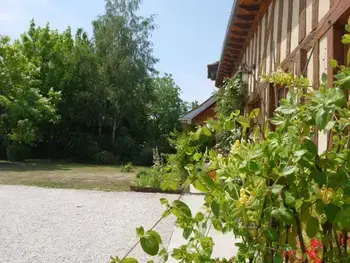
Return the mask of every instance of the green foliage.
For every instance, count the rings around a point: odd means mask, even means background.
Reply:
[[[19,39],[12,41],[7,37],[0,37],[0,135],[6,144],[17,143],[33,145],[33,149],[40,158],[49,158],[68,159],[81,162],[106,162],[97,159],[106,151],[120,158],[121,163],[131,161],[140,165],[150,165],[152,161],[152,148],[158,147],[165,152],[172,152],[166,138],[174,128],[179,128],[178,118],[184,113],[184,104],[180,98],[180,91],[170,74],[159,78],[154,68],[156,61],[153,54],[153,45],[150,37],[155,27],[153,16],[143,17],[137,15],[140,4],[140,0],[107,0],[105,12],[93,22],[93,34],[90,38],[81,28],[74,33],[68,28],[62,32],[50,28],[49,24],[43,27],[37,26],[32,19],[27,31],[22,34]]]
[[[223,86],[219,91],[216,96],[216,107],[218,115],[223,115],[221,116],[228,117],[233,112],[238,110],[242,111],[242,110],[245,105],[247,101],[247,86],[243,83],[242,78],[242,74],[240,73],[232,78],[226,79]]]
[[[162,198],[161,203],[167,207],[164,216],[172,214],[176,217],[176,225],[183,229],[183,236],[189,242],[163,255],[157,255],[164,258],[170,255],[179,262],[279,262],[349,262],[350,254],[347,244],[350,226],[350,103],[345,103],[350,75],[350,69],[332,62],[333,66],[337,67],[338,73],[335,77],[333,88],[327,88],[327,79],[324,75],[322,85],[316,90],[310,89],[307,79],[282,72],[278,72],[263,78],[277,87],[283,86],[288,89],[287,98],[282,100],[271,121],[275,126],[271,131],[268,125],[263,129],[259,123],[253,121],[255,113],[248,116],[231,115],[219,124],[212,122],[205,126],[206,132],[201,126],[190,134],[198,140],[201,135],[217,132],[229,127],[233,129],[240,123],[242,138],[231,145],[229,153],[223,155],[214,150],[202,152],[192,151],[190,155],[193,162],[186,166],[189,176],[186,181],[205,194],[204,205],[207,209],[204,213],[200,212],[194,215],[187,205],[179,200],[170,204],[168,200]],[[212,225],[215,230],[224,233],[231,233],[240,238],[240,242],[228,246],[236,245],[239,252],[231,259],[216,259],[212,257],[213,241],[207,234],[207,225]],[[314,126],[321,132],[332,132],[333,139],[327,149],[318,149],[313,142],[315,138]]]
[[[137,178],[135,181],[135,185],[139,187],[161,189],[162,180],[163,172],[162,174],[159,170],[153,169],[144,169],[146,170],[142,170],[137,174]]]
[[[106,164],[113,165],[117,164],[118,160],[119,159],[115,157],[112,152],[104,151],[100,151],[102,152],[98,152],[93,155],[93,161],[98,164]],[[124,169],[122,165],[121,170]]]
[[[24,161],[27,157],[28,159],[29,152],[29,148],[27,145],[19,143],[14,142],[7,146],[6,151],[6,155],[9,161],[16,162]]]
[[[39,126],[46,122],[54,122],[58,120],[56,112],[56,105],[60,97],[60,92],[54,92],[52,88],[48,89],[45,93],[40,90],[41,81],[37,79],[40,69],[36,65],[32,64],[25,54],[18,42],[11,43],[9,38],[0,36],[0,106],[1,110],[0,115],[0,133],[8,143],[14,142],[19,143],[33,143],[40,135]]]
[[[124,173],[129,173],[134,172],[135,169],[132,163],[130,162],[129,162],[126,164],[121,166],[120,171]]]
[[[173,171],[176,171],[181,177],[185,179],[188,174],[186,167],[199,161],[202,157],[202,156],[206,151],[214,146],[214,142],[215,136],[208,127],[204,126],[194,131],[187,130],[182,133],[177,133],[175,132],[171,134],[170,142],[174,147],[177,153],[168,156],[168,163]]]

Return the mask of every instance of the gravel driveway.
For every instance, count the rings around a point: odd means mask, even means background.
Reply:
[[[173,201],[178,195],[147,194],[128,192],[106,192],[41,188],[16,186],[0,186],[0,262],[48,262],[52,263],[59,262],[108,262],[111,255],[117,255],[121,256],[136,242],[135,228],[142,225],[146,228],[151,227],[161,215],[165,208],[160,205],[159,199],[163,196]],[[156,230],[161,234],[164,243],[168,243],[174,224],[174,217],[163,220]],[[147,258],[139,246],[132,255],[137,257],[141,263],[147,262]]]

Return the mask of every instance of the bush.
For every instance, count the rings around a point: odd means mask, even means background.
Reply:
[[[133,163],[137,165],[150,166],[152,165],[153,161],[152,157],[153,155],[153,148],[147,145],[144,146],[143,145],[140,151],[138,156],[134,158]]]
[[[96,153],[93,155],[93,159],[95,163],[100,164],[109,164],[113,165],[117,163],[118,162],[118,158],[113,155],[113,153],[106,151],[103,151]]]
[[[170,143],[174,146],[176,150],[175,154],[168,155],[167,164],[171,166],[173,170],[176,170],[183,179],[183,180],[187,178],[188,174],[187,170],[185,168],[187,165],[196,163],[202,156],[205,151],[212,148],[214,146],[215,138],[214,134],[206,127],[200,127],[196,132],[190,131],[186,131],[180,134],[178,133],[172,133],[171,136]]]
[[[132,163],[130,162],[126,164],[121,166],[120,171],[124,173],[130,173],[134,171],[135,169]]]
[[[102,162],[96,157],[102,152],[99,147],[96,141],[90,136],[89,136],[82,134],[74,134],[70,139],[69,145],[71,145],[71,148],[69,152],[69,156],[73,158],[77,161],[82,161],[89,162],[93,161],[97,163],[104,163],[106,162]]]
[[[137,178],[135,181],[135,185],[139,187],[154,188],[160,189],[161,187],[162,179],[162,175],[158,170],[154,169],[150,169],[146,170],[142,170],[137,174]]]
[[[25,145],[17,143],[12,143],[6,147],[6,155],[9,161],[14,162],[18,162],[23,161],[27,158],[29,153],[29,149],[27,145]]]

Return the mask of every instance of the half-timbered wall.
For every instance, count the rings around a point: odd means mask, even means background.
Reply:
[[[245,50],[238,64],[244,63],[253,69],[253,73],[249,75],[248,84],[248,90],[249,94],[259,91],[260,96],[262,101],[261,106],[261,110],[265,115],[264,119],[268,118],[268,112],[271,112],[272,102],[275,107],[275,102],[270,99],[275,96],[273,95],[270,87],[260,81],[259,76],[264,73],[268,74],[280,68],[293,73],[306,75],[310,81],[310,86],[318,87],[321,82],[321,77],[323,73],[332,73],[328,66],[329,61],[334,53],[334,45],[335,41],[340,42],[341,35],[333,32],[330,35],[330,30],[334,30],[333,25],[336,21],[332,20],[333,18],[338,19],[339,13],[347,10],[342,10],[342,5],[346,8],[350,8],[348,0],[274,0],[266,10],[255,29],[250,36],[250,40],[245,46]],[[320,154],[327,149],[328,139],[328,135],[316,131],[315,144],[317,142]]]

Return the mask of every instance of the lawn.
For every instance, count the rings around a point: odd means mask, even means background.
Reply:
[[[84,164],[51,162],[47,161],[31,161],[20,163],[13,163],[5,161],[0,161],[0,185],[23,185],[44,187],[53,188],[62,188],[83,189],[109,191],[124,191],[129,190],[130,182],[135,179],[136,173],[143,167],[135,167],[134,171],[130,173],[124,173],[120,172],[120,166],[111,166]]]

